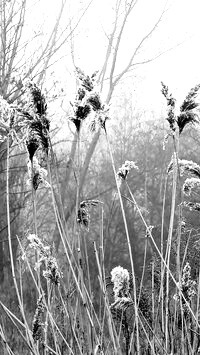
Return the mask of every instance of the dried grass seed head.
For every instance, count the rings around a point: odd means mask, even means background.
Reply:
[[[191,267],[189,263],[190,262],[187,262],[184,267],[183,269],[181,281],[179,285],[180,288],[184,296],[188,302],[192,300],[196,293],[196,283],[191,277]],[[175,293],[174,298],[175,300],[179,300],[179,295]],[[184,298],[182,301],[184,306],[185,303]]]
[[[79,208],[77,214],[77,222],[82,225],[88,229],[90,220],[89,208],[92,206],[96,206],[95,207],[100,203],[102,203],[101,201],[97,200],[87,200],[80,202]]]
[[[32,160],[35,153],[40,146],[46,154],[48,154],[49,142],[49,137],[48,130],[46,127],[46,119],[35,117],[34,118],[30,120],[27,126],[27,135],[26,144],[29,155],[30,160]]]
[[[176,124],[175,107],[176,102],[175,98],[173,98],[172,94],[169,94],[169,90],[167,86],[162,82],[161,81],[162,89],[161,91],[167,101],[168,110],[168,114],[167,121],[169,122],[170,128],[173,132],[176,130]]]
[[[49,188],[50,186],[46,179],[47,175],[47,170],[41,167],[39,163],[37,158],[34,156],[31,162],[30,160],[27,165],[28,169],[28,178],[29,176],[28,183],[30,185],[32,185],[35,191],[37,190],[40,184],[44,184],[45,187]]]
[[[195,100],[200,88],[200,84],[196,85],[195,87],[190,90],[183,103],[180,107],[180,111],[179,116],[178,114],[176,118],[175,111],[175,105],[176,101],[169,92],[168,88],[165,84],[161,83],[162,85],[162,93],[165,97],[167,101],[168,109],[168,115],[167,119],[170,125],[171,130],[174,132],[176,129],[176,123],[178,126],[179,130],[179,134],[181,134],[186,125],[190,123],[194,124],[195,123],[199,122],[199,118],[196,109],[199,105],[199,103],[195,102]]]
[[[45,278],[50,280],[53,285],[58,286],[60,283],[61,277],[62,279],[62,274],[59,270],[57,261],[55,257],[51,256],[47,258],[47,266],[45,271],[43,271],[43,275]]]
[[[188,202],[184,201],[184,204],[183,202],[184,207],[189,208],[190,211],[195,211],[200,212],[200,203],[192,202]]]
[[[71,117],[69,117],[70,119],[74,124],[78,133],[80,130],[82,121],[84,121],[90,113],[91,111],[91,107],[87,102],[86,97],[87,99],[86,91],[84,88],[80,87],[78,90],[75,100],[73,104],[71,103],[72,109],[73,107],[74,115]]]
[[[0,142],[5,140],[9,133],[10,134],[11,134],[13,140],[18,140],[17,134],[15,130],[15,124],[18,120],[18,111],[17,106],[14,105],[9,103],[1,96],[0,97]]]
[[[80,82],[82,87],[87,91],[89,92],[93,90],[94,89],[94,85],[96,80],[96,76],[98,72],[99,71],[97,71],[91,75],[91,77],[85,74],[80,68],[76,67],[76,72],[77,78],[78,78]]]
[[[191,174],[198,178],[200,178],[200,166],[196,163],[195,162],[182,159],[178,159],[178,164],[181,174],[185,173],[186,172]],[[169,173],[173,171],[173,159],[172,159],[168,167],[167,172]]]
[[[90,124],[91,131],[95,131],[97,126],[101,128],[105,129],[105,124],[109,117],[108,113],[110,107],[101,101],[100,94],[94,91],[97,71],[91,76],[86,76],[84,72],[78,68],[76,69],[77,76],[80,82],[80,87],[78,90],[75,101],[72,105],[74,112],[74,116],[69,118],[75,125],[78,132],[81,127],[81,122],[89,116],[92,111],[95,113],[93,118]]]
[[[24,86],[25,86],[28,98],[28,107],[29,107],[28,111],[34,116],[34,114],[36,114],[40,116],[45,115],[47,110],[47,105],[45,97],[42,93],[40,89],[38,87],[33,81],[29,80],[27,80]]]
[[[190,123],[194,124],[198,122],[199,122],[198,117],[199,116],[195,113],[191,112],[182,112],[184,113],[180,113],[177,118],[177,122],[179,129],[179,134],[181,134],[186,125]]]
[[[187,178],[184,183],[182,188],[183,192],[185,195],[190,196],[190,195],[192,191],[195,187],[200,187],[200,180],[199,178],[191,177],[192,178]]]
[[[43,341],[43,329],[44,325],[43,320],[43,315],[45,311],[45,309],[43,299],[43,295],[41,295],[38,300],[37,302],[37,306],[33,320],[32,325],[32,335],[35,342],[39,340],[39,341]]]
[[[183,103],[180,108],[180,111],[183,112],[187,112],[192,110],[199,106],[199,103],[198,103],[194,101],[197,96],[199,92],[200,86],[200,84],[198,84],[190,90]]]
[[[44,244],[39,237],[34,234],[30,234],[27,238],[30,242],[30,243],[29,247],[33,248],[39,252],[39,256],[40,258],[36,266],[40,266],[42,262],[45,262],[46,268],[43,272],[43,276],[51,281],[51,283],[57,286],[60,284],[60,281],[62,277],[62,273],[59,269],[58,264],[56,259],[52,254],[50,246]]]
[[[9,121],[9,125],[12,125],[12,123],[10,122],[13,118],[13,114],[15,114],[15,109],[13,105],[9,104],[7,100],[5,100],[1,95],[0,97],[0,124],[1,122],[8,123]]]
[[[89,226],[90,216],[88,212],[88,209],[85,207],[81,207],[78,209],[77,218],[77,222],[82,225],[83,225],[87,230]]]
[[[113,289],[114,293],[114,297],[116,301],[119,297],[126,297],[129,295],[130,287],[129,285],[130,277],[128,270],[120,266],[116,266],[118,267],[113,268],[111,272],[111,281],[112,281],[114,285]]]
[[[181,133],[186,125],[190,123],[194,124],[195,123],[199,123],[199,119],[196,108],[199,106],[199,103],[195,101],[196,98],[199,92],[200,87],[200,83],[190,90],[183,103],[180,108],[180,114],[177,118],[177,120],[179,128],[179,133]]]
[[[29,241],[30,242],[29,247],[33,248],[39,252],[41,259],[40,259],[41,261],[48,258],[50,255],[50,247],[44,244],[38,236],[34,234],[29,234],[27,238]]]
[[[80,87],[78,90],[76,98],[76,102],[79,102],[83,101],[84,97],[85,99],[86,94],[86,90],[84,88]]]
[[[87,105],[78,105],[75,110],[75,118],[81,121],[83,120],[90,114],[91,110],[90,106],[86,104]]]
[[[40,89],[32,81],[28,80],[25,84],[28,100],[27,98],[26,110],[22,111],[25,119],[23,124],[27,129],[27,133],[26,144],[29,155],[31,161],[35,153],[39,147],[48,155],[49,139],[50,120],[47,117],[47,107],[46,100]]]
[[[117,178],[121,180],[121,179],[125,180],[127,176],[130,171],[130,170],[134,168],[134,169],[138,170],[138,168],[134,161],[129,161],[127,160],[119,169],[117,173]]]
[[[110,109],[108,105],[107,104],[103,104],[100,110],[98,110],[94,111],[94,115],[90,124],[90,129],[92,132],[96,131],[97,128],[101,128],[105,130],[106,130],[106,121],[110,119],[109,114],[109,109]]]
[[[85,106],[80,105],[75,108],[74,109],[74,116],[70,117],[70,119],[74,124],[78,133],[80,130],[82,121],[86,119],[86,117],[90,114],[91,110],[90,106],[88,105],[83,105]]]
[[[99,111],[104,109],[100,96],[98,93],[94,93],[92,94],[91,94],[88,98],[87,102],[91,105],[93,110],[95,111]]]

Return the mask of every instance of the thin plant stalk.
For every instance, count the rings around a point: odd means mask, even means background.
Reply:
[[[39,355],[38,352],[35,352],[35,349],[32,348],[28,342],[27,339],[19,328],[15,321],[17,321],[23,329],[27,332],[26,326],[8,309],[8,308],[0,301],[0,304],[6,314],[17,330],[27,346],[32,354],[35,355],[35,354]]]
[[[192,351],[191,355],[195,355],[196,351],[197,351],[197,347],[198,343],[199,333],[197,336],[198,330],[198,328],[195,324],[194,337],[192,349]],[[198,320],[199,311],[200,297],[200,271],[199,269],[198,282],[198,286],[197,295],[196,300],[197,298],[196,311],[196,316]]]
[[[140,353],[140,346],[139,333],[138,314],[138,308],[136,294],[136,292],[135,271],[133,262],[131,246],[127,223],[123,204],[121,193],[117,179],[117,176],[115,167],[114,160],[110,144],[106,131],[105,129],[105,133],[109,151],[111,159],[112,166],[115,178],[121,208],[124,224],[126,235],[128,248],[131,266],[131,269],[133,278],[134,298],[135,317],[136,333],[137,355],[141,354]]]
[[[151,279],[152,286],[151,284],[152,292],[152,329],[154,329],[155,321],[155,298],[154,281],[154,272],[155,266],[154,261],[153,259],[152,266],[152,281]],[[153,338],[152,342],[153,352],[154,352],[155,345],[154,332],[153,334]]]
[[[20,308],[20,310],[24,320],[24,322],[26,325],[26,330],[28,330],[28,326],[24,312],[24,310],[22,302],[20,296],[20,294],[16,279],[15,269],[13,256],[12,247],[11,231],[10,224],[10,213],[9,194],[9,170],[10,164],[9,166],[10,156],[10,136],[8,133],[7,142],[7,159],[6,178],[6,197],[7,215],[8,241],[10,257],[10,262],[11,266],[12,276],[16,292]],[[29,332],[27,334],[27,339],[29,343],[30,341],[31,346],[34,348],[33,340],[31,338]]]
[[[147,255],[148,240],[148,236],[146,236],[145,239],[145,244],[144,257],[143,261],[142,274],[140,284],[140,288],[138,298],[137,304],[138,302],[138,308],[139,306],[140,300],[142,291],[144,278],[146,265]]]
[[[161,263],[161,280],[160,293],[159,297],[161,297],[161,318],[162,330],[164,333],[164,326],[165,322],[164,317],[164,285],[163,283],[164,279],[165,269],[162,258],[164,258],[164,234],[165,208],[166,196],[167,184],[167,180],[168,176],[167,174],[165,178],[164,189],[163,200],[162,209],[162,213],[161,232],[161,256],[162,254]]]
[[[166,349],[168,352],[168,343],[169,337],[168,332],[169,312],[169,269],[171,252],[172,238],[174,222],[175,208],[176,195],[177,177],[177,164],[176,155],[174,152],[173,165],[173,180],[172,193],[171,212],[169,228],[168,236],[167,255],[167,260],[166,281],[166,301],[165,308],[166,306],[165,319],[165,335]]]
[[[64,229],[62,225],[56,203],[54,195],[51,172],[50,170],[49,161],[47,165],[50,181],[51,190],[53,205],[55,217],[61,239],[67,259],[68,262],[76,285],[79,293],[80,293],[82,301],[84,306],[86,306],[86,309],[90,323],[94,328],[94,324],[92,320],[92,316],[90,314],[87,303],[86,301],[89,300],[88,301],[93,308],[92,300],[90,298],[89,294],[88,294],[86,286],[84,284],[85,294],[87,295],[87,300],[86,300],[82,292],[80,288],[79,283],[74,270],[70,256],[70,254],[75,264],[76,269],[78,270],[78,266],[74,257],[74,256]],[[93,313],[95,314],[97,323],[99,323],[98,318],[94,309],[94,308],[93,309]],[[69,253],[67,249],[67,248],[68,247],[69,251]],[[67,243],[67,247],[66,247],[66,243]]]
[[[140,216],[145,226],[149,233],[149,236],[159,256],[163,262],[164,265],[169,272],[169,274],[172,280],[179,291],[181,296],[183,299],[195,322],[198,327],[200,328],[200,325],[197,318],[196,317],[189,304],[181,290],[179,285],[174,277],[172,273],[168,267],[165,260],[161,254],[161,253],[156,243],[148,226],[136,201],[132,193],[128,184],[126,182],[127,186],[127,187],[131,197],[131,199],[127,198],[126,199],[135,205]]]
[[[108,319],[108,327],[109,331],[112,341],[114,348],[115,353],[116,355],[120,353],[119,352],[121,353],[120,349],[120,345],[118,341],[118,338],[116,332],[115,327],[113,324],[113,322],[109,306],[109,303],[107,298],[106,291],[105,282],[104,282],[101,268],[96,246],[96,244],[94,241],[94,248],[97,264],[98,267],[99,277],[100,286],[103,292],[104,296],[106,311]],[[117,343],[116,345],[116,340],[114,339],[117,339]]]
[[[66,314],[68,314],[70,324],[71,328],[72,334],[77,344],[79,351],[81,355],[83,354],[81,349],[81,345],[80,345],[77,337],[73,326],[72,325],[68,310],[67,309],[61,293],[59,288],[59,294],[63,307],[65,310]]]
[[[79,282],[77,278],[67,249],[66,246],[63,233],[64,231],[62,233],[62,224],[59,217],[59,213],[58,213],[55,199],[54,194],[52,180],[49,163],[48,161],[48,169],[50,180],[51,191],[52,197],[53,206],[57,224],[60,235],[64,249],[66,257],[68,262],[78,291],[80,295],[84,306],[90,323],[92,328],[94,329],[94,325],[90,311],[88,307],[88,301],[87,303],[86,293],[82,293],[82,291],[80,287]],[[71,249],[69,243],[68,243],[68,247],[71,255],[73,256],[72,250]],[[86,289],[84,285],[84,290],[86,291]],[[68,241],[66,237],[66,239],[67,243]]]
[[[44,298],[44,303],[49,316],[49,318],[52,324],[53,324],[60,335],[64,342],[67,346],[67,347],[72,353],[73,354],[72,350],[67,342],[59,328],[56,323],[53,316],[52,315],[50,311],[47,302],[46,304],[45,296]],[[31,275],[36,288],[40,296],[43,294],[41,288],[39,290],[38,284],[35,278],[29,262],[27,258],[25,258],[27,265],[29,269],[29,271]],[[24,255],[24,251],[19,239],[18,239],[21,249]],[[38,352],[37,355],[39,355]],[[0,303],[1,305],[1,301]],[[52,328],[53,330],[53,327]]]
[[[8,344],[8,343],[7,341],[2,327],[0,323],[0,336],[2,340],[2,342],[4,345],[8,354],[9,355],[15,355],[14,353]]]
[[[37,220],[37,216],[36,199],[36,191],[34,190],[33,183],[33,159],[31,162],[31,184],[32,202],[32,206],[33,218],[33,222],[34,232],[37,237],[38,235]],[[35,252],[36,261],[38,265],[37,270],[37,281],[40,289],[41,280],[40,282],[40,265],[38,261],[39,261],[39,254],[37,250]]]
[[[180,131],[176,130],[173,137],[174,148],[173,161],[173,173],[172,192],[171,209],[168,235],[167,252],[166,250],[167,260],[166,281],[166,303],[165,308],[166,306],[165,315],[165,334],[166,350],[168,350],[168,333],[169,311],[169,269],[171,252],[172,240],[173,233],[174,219],[175,214],[176,198],[177,189],[178,167],[178,162],[179,140],[179,132]]]

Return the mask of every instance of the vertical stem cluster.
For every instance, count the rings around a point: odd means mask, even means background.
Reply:
[[[137,353],[138,355],[140,354],[140,350],[139,331],[138,312],[138,307],[136,295],[136,289],[135,272],[133,260],[130,240],[128,228],[122,198],[121,193],[117,179],[117,176],[115,167],[114,160],[110,144],[107,133],[105,132],[109,151],[111,159],[112,166],[114,174],[119,197],[122,214],[123,218],[126,235],[128,248],[131,266],[131,269],[133,277],[134,300],[135,319],[136,333],[136,339]]]

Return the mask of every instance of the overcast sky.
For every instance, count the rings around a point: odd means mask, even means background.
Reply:
[[[190,88],[200,82],[200,23],[199,19],[200,9],[200,0],[174,0],[168,2],[167,11],[159,27],[141,51],[141,60],[151,58],[156,54],[171,48],[171,50],[152,62],[141,66],[132,74],[136,76],[137,87],[138,91],[137,96],[142,96],[143,104],[145,100],[147,108],[152,105],[155,106],[160,94],[160,82],[163,81],[168,85],[178,100],[182,100]],[[109,1],[103,1],[95,0],[85,17],[82,23],[83,34],[81,42],[77,41],[77,46],[79,46],[78,63],[87,69],[96,69],[96,66],[101,65],[102,57],[105,53],[102,48],[105,48],[105,38],[103,38],[103,31],[109,31],[109,25],[111,25],[112,14],[108,5]],[[122,52],[119,57],[119,63],[126,64],[133,47],[152,26],[159,16],[162,10],[164,1],[158,0],[139,0],[127,26],[127,30],[123,39]]]
[[[162,81],[167,84],[177,99],[181,101],[187,93],[190,88],[200,82],[200,52],[199,48],[200,38],[200,23],[199,19],[200,9],[200,0],[169,0],[167,4],[167,10],[159,27],[146,44],[140,53],[139,59],[141,60],[150,58],[171,48],[173,48],[151,63],[139,66],[132,72],[128,75],[133,77],[123,81],[123,85],[124,91],[131,90],[135,93],[135,100],[147,110],[156,110],[162,103],[160,82]],[[89,8],[83,17],[74,34],[74,51],[76,64],[86,72],[90,73],[101,68],[105,54],[107,42],[106,36],[111,33],[114,18],[113,5],[117,0],[93,0]],[[153,25],[158,18],[165,2],[164,0],[138,0],[138,1],[127,25],[118,59],[117,70],[119,73],[127,62],[131,54],[138,42],[147,32]],[[61,0],[53,1],[45,0],[41,0],[35,3],[37,5],[31,9],[28,27],[37,30],[40,23],[45,20],[45,25],[43,29],[44,34],[49,31],[58,11]],[[71,61],[69,41],[59,54],[63,59],[58,62],[54,69],[54,75],[60,80],[64,80],[66,74],[70,72],[73,67]],[[72,16],[75,23],[84,9],[91,0],[69,0],[67,1],[65,18]],[[34,17],[34,8],[38,15]],[[36,10],[39,3],[40,11]]]

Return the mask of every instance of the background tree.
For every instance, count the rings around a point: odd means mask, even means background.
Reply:
[[[124,76],[140,64],[144,64],[157,58],[161,53],[157,54],[146,60],[138,61],[138,55],[156,30],[164,17],[165,11],[165,4],[163,7],[156,21],[138,41],[123,68],[119,70],[120,57],[121,59],[123,48],[123,38],[127,32],[126,28],[131,20],[131,15],[133,15],[137,1],[125,2],[119,0],[114,3],[113,12],[113,22],[111,34],[106,34],[108,43],[106,49],[105,58],[102,67],[97,76],[97,85],[98,89],[105,99],[105,102],[108,106],[112,101],[113,92]],[[88,146],[87,146],[80,171],[80,193],[83,188],[90,163],[98,142],[101,132],[101,128],[94,133]],[[73,142],[67,165],[66,174],[61,185],[60,191],[62,196],[65,196],[65,191],[69,183],[69,179],[71,175],[72,163],[75,158],[77,141],[75,132],[73,139],[72,137]],[[70,202],[65,213],[65,220],[67,222],[76,204],[76,187],[74,193],[70,195]],[[53,238],[56,245],[56,250],[58,248],[60,240],[57,228],[56,227]],[[74,52],[75,40],[72,35],[72,57],[74,65],[76,66],[76,53]]]

